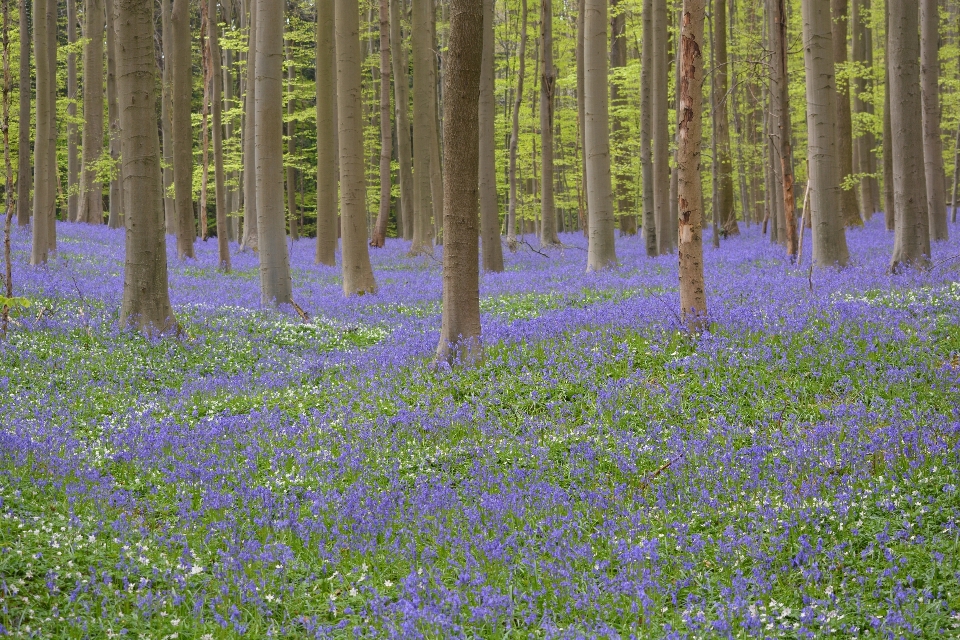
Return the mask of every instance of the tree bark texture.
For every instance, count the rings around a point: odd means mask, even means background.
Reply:
[[[668,49],[668,33],[666,0],[653,0],[652,15],[653,48],[652,65],[652,117],[654,205],[657,230],[657,251],[659,255],[664,255],[672,252],[676,238],[670,233],[673,224],[670,218],[670,187],[668,110],[669,106],[667,81],[669,60]]]
[[[414,230],[410,255],[433,254],[433,195],[431,181],[433,146],[435,135],[431,130],[436,128],[436,88],[434,44],[432,40],[433,0],[412,0],[413,23],[411,36],[414,58],[413,100],[414,106],[414,126],[413,146],[414,175],[416,195],[414,211]]]
[[[850,88],[846,75],[835,75],[837,88],[837,114],[836,119],[837,137],[837,154],[841,185],[853,174],[853,148]],[[832,37],[835,67],[839,69],[845,68],[848,60],[847,46],[848,42],[848,10],[849,0],[831,0],[832,27]],[[857,200],[856,190],[852,188],[842,188],[839,194],[842,220],[846,227],[855,227],[863,225]]]
[[[521,0],[520,40],[518,52],[519,66],[517,78],[517,87],[512,112],[508,175],[509,183],[509,199],[507,223],[507,236],[508,246],[513,250],[516,245],[518,184],[517,183],[517,161],[519,134],[519,114],[522,105],[525,73],[528,13],[527,0]],[[578,106],[582,101],[582,89],[578,89]],[[581,84],[581,74],[578,70],[578,86]],[[578,58],[578,69],[581,65]],[[582,115],[582,107],[578,110]]]
[[[295,164],[295,160],[297,152],[297,128],[295,118],[297,103],[295,97],[295,87],[296,71],[293,61],[289,40],[285,45],[285,51],[287,63],[287,139],[289,162],[286,167],[286,188],[287,218],[290,240],[295,241],[299,239],[299,213],[297,201],[297,170]]]
[[[50,251],[55,249],[56,186],[57,182],[56,145],[57,134],[56,117],[56,28],[51,29],[51,23],[55,24],[56,0],[34,0],[34,33],[36,80],[36,127],[34,151],[35,182],[32,239],[31,265],[46,264]],[[51,48],[55,54],[50,55]]]
[[[32,172],[30,136],[31,132],[31,100],[32,96],[31,79],[31,42],[28,18],[28,0],[19,0],[19,26],[20,40],[19,53],[20,57],[19,68],[19,116],[18,153],[17,188],[17,224],[22,227],[29,224],[32,208],[31,192],[32,186]]]
[[[616,168],[614,175],[616,207],[621,235],[635,235],[637,231],[636,217],[634,209],[633,186],[633,178],[625,168],[630,164],[626,153],[627,143],[626,137],[627,133],[621,112],[626,105],[626,100],[621,94],[621,82],[617,79],[613,79],[610,86],[610,99],[613,111],[611,119],[611,141]],[[612,0],[611,5],[611,13],[610,68],[617,69],[625,67],[627,63],[626,28],[626,11],[620,0]]]
[[[856,66],[865,68],[870,76],[869,80],[859,73],[853,83],[853,96],[854,114],[874,115],[874,107],[871,100],[864,100],[864,95],[872,90],[874,69],[872,51],[872,35],[868,22],[870,14],[870,0],[853,0],[851,15],[852,45],[852,59]],[[855,173],[863,176],[859,181],[859,197],[863,219],[868,221],[881,207],[879,200],[879,184],[876,177],[877,165],[874,149],[876,145],[874,133],[867,128],[854,141]]]
[[[891,115],[891,84],[890,79],[891,55],[888,36],[888,44],[885,50],[886,57],[885,74],[883,141],[883,186],[885,221],[886,231],[895,231],[895,207],[893,164],[893,133]],[[889,35],[889,3],[885,3],[885,33]]]
[[[402,226],[399,230],[405,240],[412,240],[413,230],[415,192],[412,162],[412,146],[409,116],[409,62],[407,50],[403,37],[401,13],[398,0],[390,0],[390,20],[391,40],[393,44],[393,54],[392,61],[394,80],[395,106],[395,119],[397,135],[397,153],[399,169],[400,203]]]
[[[315,263],[335,267],[338,241],[338,188],[337,169],[339,152],[336,142],[336,121],[334,104],[336,100],[336,62],[334,58],[334,27],[335,13],[334,0],[317,0],[317,83],[318,203],[316,254]]]
[[[249,8],[249,21],[246,90],[244,101],[243,146],[243,179],[244,201],[243,231],[241,246],[246,249],[259,250],[259,233],[257,203],[257,168],[258,164],[256,139],[257,131],[257,101],[256,97],[257,85],[256,81],[258,16],[258,4],[260,0],[248,0]]]
[[[172,125],[174,158],[173,168],[177,223],[177,253],[180,260],[195,257],[194,243],[197,232],[194,217],[193,192],[193,169],[194,163],[193,144],[192,105],[193,75],[190,18],[191,6],[189,0],[173,0],[171,19],[172,34],[170,63],[173,68],[173,121]]]
[[[83,103],[84,123],[82,136],[83,164],[79,194],[77,221],[92,224],[103,224],[103,188],[96,170],[96,166],[102,156],[104,141],[103,50],[105,14],[102,0],[87,0],[84,9],[84,37],[83,74],[84,82]]]
[[[107,98],[109,133],[109,153],[117,168],[109,186],[109,205],[108,226],[112,229],[120,228],[124,224],[122,187],[123,179],[123,168],[121,160],[119,105],[117,82],[116,30],[115,21],[115,0],[105,0],[105,7],[107,18],[106,35],[107,57]]]
[[[782,188],[782,196],[786,244],[788,256],[792,263],[796,258],[798,246],[792,158],[792,132],[788,87],[787,42],[787,17],[785,0],[769,0],[768,9],[771,47],[772,51],[771,66],[771,106],[772,130],[774,137],[780,179],[777,185]]]
[[[935,0],[920,0],[920,17],[921,47],[920,56],[923,141],[926,188],[930,235],[932,241],[948,240],[948,232],[946,208],[945,177],[941,136],[941,116],[939,83],[940,79],[939,58],[939,2]]]
[[[77,57],[72,47],[77,43],[77,24],[78,26],[76,0],[67,0],[67,32],[69,49],[67,55],[67,130],[68,181],[67,186],[67,219],[72,222],[76,222],[79,206],[80,159],[80,136],[76,121],[77,113],[78,79]]]
[[[739,235],[735,206],[732,164],[730,148],[729,121],[727,107],[727,95],[729,88],[726,6],[726,0],[716,0],[714,4],[717,63],[714,79],[718,98],[717,103],[717,122],[718,154],[715,170],[719,171],[719,185],[718,204],[721,224],[724,232],[728,235]]]
[[[171,21],[172,5],[171,0],[161,0],[161,31],[163,62],[162,74],[161,111],[161,139],[163,158],[163,177],[165,229],[167,235],[176,235],[177,223],[175,198],[169,196],[173,193],[173,139],[172,121],[173,97],[171,53],[172,25]]]
[[[504,268],[500,231],[500,226],[496,174],[496,112],[495,95],[494,0],[483,0],[483,57],[480,82],[479,123],[479,163],[480,219],[483,270],[489,272],[502,272]]]
[[[652,69],[653,61],[654,42],[652,13],[654,0],[643,0],[642,13],[642,45],[641,56],[640,101],[641,120],[640,127],[641,145],[642,203],[643,211],[642,226],[647,257],[655,257],[658,253],[655,195],[654,190],[654,172],[652,151],[653,107]]]
[[[231,261],[229,249],[228,210],[223,142],[222,104],[222,82],[221,53],[219,43],[219,24],[216,0],[208,0],[208,35],[211,69],[212,132],[215,173],[216,217],[217,227],[218,255],[219,268],[225,272],[229,272],[231,268]]]
[[[391,205],[392,169],[392,126],[390,114],[390,84],[391,70],[390,62],[391,52],[388,0],[379,0],[380,40],[380,125],[381,139],[380,162],[380,199],[378,215],[370,245],[376,247],[384,247]]]
[[[552,0],[541,0],[540,41],[540,116],[542,173],[541,186],[541,226],[540,243],[544,246],[560,244],[557,229],[557,215],[554,194],[554,113],[557,73],[553,59],[553,15]]]

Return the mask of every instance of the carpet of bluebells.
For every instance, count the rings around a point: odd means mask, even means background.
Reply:
[[[476,367],[438,370],[430,365],[439,334],[440,256],[409,258],[401,240],[371,254],[381,292],[345,300],[336,269],[314,266],[311,240],[291,244],[295,299],[311,319],[261,306],[255,254],[235,253],[233,274],[217,273],[215,243],[198,243],[198,260],[171,264],[171,297],[184,334],[155,341],[118,328],[123,256],[123,232],[62,224],[58,257],[46,268],[27,267],[28,234],[14,234],[15,284],[33,306],[18,311],[0,351],[0,636],[23,638],[632,638],[926,638],[960,635],[960,240],[937,245],[932,270],[887,275],[892,238],[877,220],[848,234],[853,264],[843,271],[791,266],[755,227],[705,254],[711,330],[695,337],[681,330],[675,256],[647,260],[639,238],[618,239],[619,269],[586,275],[584,237],[568,234],[563,250],[507,252],[507,272],[481,277],[486,358]]]

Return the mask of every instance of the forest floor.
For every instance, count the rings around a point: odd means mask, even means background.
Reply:
[[[618,239],[619,269],[586,275],[583,237],[567,234],[563,251],[506,253],[507,273],[483,276],[481,286],[486,358],[479,366],[450,371],[429,366],[439,330],[440,270],[437,259],[405,257],[401,240],[371,254],[381,292],[344,300],[336,269],[313,266],[311,240],[293,247],[295,298],[313,320],[261,307],[255,256],[236,253],[232,275],[217,274],[215,242],[198,243],[198,260],[171,266],[171,299],[186,335],[154,341],[117,328],[123,265],[123,232],[61,224],[59,256],[45,269],[27,268],[28,234],[15,234],[15,287],[34,304],[18,313],[0,350],[0,636],[49,638],[418,637],[696,637],[939,637],[960,633],[960,295],[957,239],[936,247],[934,269],[894,276],[885,273],[893,237],[877,221],[848,235],[854,264],[843,271],[792,267],[755,227],[705,255],[712,330],[694,338],[679,329],[675,256],[646,259],[639,239]]]

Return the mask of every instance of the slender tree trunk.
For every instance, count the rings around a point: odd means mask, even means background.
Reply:
[[[837,110],[836,123],[837,157],[841,186],[853,172],[853,150],[852,123],[849,84],[845,74],[839,76],[835,75],[837,88]],[[833,53],[835,66],[844,68],[847,63],[848,27],[847,17],[849,0],[831,0]],[[855,189],[842,187],[839,194],[842,220],[846,227],[863,226]]]
[[[560,244],[557,232],[557,215],[554,194],[554,109],[557,73],[553,63],[553,15],[552,0],[541,0],[540,41],[541,70],[540,83],[540,118],[542,171],[541,194],[541,228],[540,241],[543,246]]]
[[[171,21],[172,5],[171,0],[162,0],[161,7],[162,45],[163,60],[161,106],[162,134],[164,206],[165,222],[165,231],[167,235],[175,235],[177,229],[176,206],[175,198],[171,197],[173,181],[173,132],[172,125],[173,91],[172,79],[173,67],[171,63],[172,37],[172,25]]]
[[[893,180],[895,195],[895,240],[890,271],[897,271],[905,267],[926,267],[931,256],[929,220],[925,181],[922,121],[916,115],[922,111],[919,22],[918,8],[907,3],[891,2],[889,6],[888,49],[889,87],[890,95],[893,156]]]
[[[634,235],[638,232],[632,194],[632,177],[627,169],[629,162],[626,151],[627,145],[626,130],[622,113],[626,105],[625,97],[621,95],[621,83],[619,79],[613,79],[610,86],[612,108],[611,131],[615,162],[615,185],[616,205],[621,235]],[[610,69],[625,68],[627,61],[627,52],[625,31],[626,27],[626,11],[620,0],[611,0],[611,14]]]
[[[56,143],[57,136],[55,99],[56,79],[56,30],[51,28],[51,16],[55,16],[56,10],[55,0],[34,0],[34,32],[36,79],[35,182],[31,265],[45,264],[49,254],[55,245],[56,188],[57,184]],[[54,55],[49,55],[52,48]]]
[[[590,215],[588,199],[585,195],[588,183],[587,168],[586,135],[585,86],[585,26],[586,0],[578,0],[577,33],[577,47],[576,51],[577,63],[577,89],[578,111],[579,139],[581,152],[580,165],[584,195],[581,201],[580,219],[585,237],[589,237],[589,219]]]
[[[381,140],[380,163],[380,203],[378,215],[370,245],[376,247],[384,247],[391,206],[392,174],[392,131],[390,113],[390,104],[391,50],[388,0],[379,0],[380,40],[380,120]]]
[[[715,169],[717,155],[717,110],[716,106],[718,101],[716,83],[711,83],[710,97],[711,123],[712,132],[711,139],[711,211],[712,233],[712,246],[715,250],[720,248],[720,237],[719,212],[717,204],[719,187],[718,173]],[[716,46],[715,29],[711,19],[710,36],[711,74],[715,74],[717,58],[716,53]],[[702,179],[701,181],[701,203],[702,199]]]
[[[812,182],[811,204],[813,225],[813,263],[819,266],[847,265],[848,252],[844,229],[839,207],[840,181],[836,139],[837,131],[835,120],[837,115],[834,63],[834,51],[832,43],[830,0],[803,0],[803,32],[806,85],[808,138],[809,178]]]
[[[498,200],[496,176],[496,131],[494,21],[494,0],[483,0],[483,56],[480,85],[479,110],[479,154],[479,179],[480,219],[483,269],[489,272],[502,272],[504,268],[500,231]]]
[[[203,91],[202,95],[200,127],[201,155],[201,180],[198,206],[199,236],[205,242],[209,237],[208,217],[209,151],[209,125],[210,85],[210,56],[206,37],[208,20],[207,0],[200,0],[201,22],[199,38],[199,42],[201,53],[201,74]]]
[[[339,153],[336,140],[337,121],[335,116],[336,88],[336,69],[334,55],[334,0],[317,0],[317,108],[318,186],[316,263],[328,266],[336,266],[335,255],[338,243],[338,195],[337,158]]]
[[[796,260],[798,245],[794,190],[794,176],[792,162],[792,133],[788,86],[788,75],[787,54],[788,50],[787,31],[787,17],[785,0],[769,0],[768,5],[772,49],[771,70],[771,91],[773,130],[780,169],[779,173],[782,196],[786,237],[787,254],[792,263]]]
[[[77,113],[78,79],[77,57],[72,47],[77,43],[77,17],[76,0],[67,0],[67,29],[69,49],[67,55],[67,129],[68,180],[67,209],[67,219],[71,222],[77,221],[79,202],[80,161],[79,152],[80,137],[76,121]]]
[[[402,229],[398,229],[405,240],[412,240],[413,233],[415,189],[412,167],[412,156],[409,115],[409,62],[406,48],[402,35],[399,0],[390,0],[390,25],[394,54],[392,58],[395,99],[395,117],[397,136],[397,154],[399,167],[400,205]]]
[[[13,298],[11,247],[12,220],[14,215],[14,192],[13,167],[11,162],[9,128],[10,120],[10,93],[11,87],[10,64],[10,29],[9,0],[2,0],[2,11],[3,86],[2,97],[3,115],[2,126],[4,150],[4,163],[6,176],[4,193],[5,197],[4,230],[4,264],[5,298]],[[2,305],[2,326],[0,330],[2,337],[6,337],[9,320],[9,305]]]
[[[526,52],[528,15],[527,0],[521,0],[521,21],[519,50],[518,48],[519,68],[517,79],[517,88],[513,106],[510,144],[509,151],[509,187],[510,191],[509,200],[507,226],[507,237],[508,247],[513,251],[516,246],[517,214],[517,161],[519,134],[519,115],[523,99],[523,88],[526,69],[525,64]],[[582,102],[582,89],[578,89],[578,104]],[[578,73],[578,84],[582,84],[582,74]]]
[[[236,216],[239,209],[239,177],[235,171],[231,171],[227,178],[227,210],[228,214],[227,227],[228,246],[230,241],[238,241],[238,220]],[[230,115],[235,105],[234,51],[230,49],[223,49],[223,63],[222,76],[224,105],[223,110]],[[234,135],[234,117],[228,117],[224,124],[224,145],[229,145]],[[228,3],[223,5],[225,21],[229,30],[235,28],[234,10],[232,4]]]
[[[854,171],[862,176],[859,181],[859,191],[862,217],[868,221],[879,209],[877,181],[875,177],[876,167],[874,152],[876,141],[872,131],[866,129],[854,140],[855,162]],[[853,0],[851,23],[853,42],[853,62],[859,67],[865,68],[870,75],[874,72],[870,42],[870,31],[867,22],[870,15],[870,0]],[[864,100],[864,95],[871,91],[873,83],[868,81],[864,73],[859,73],[854,81],[853,88],[854,113],[872,116],[874,112],[872,100]]]
[[[885,32],[888,36],[888,44],[885,50],[886,58],[884,67],[885,73],[883,150],[883,178],[885,225],[887,231],[895,231],[895,207],[893,165],[893,133],[891,115],[891,81],[890,77],[891,57],[889,46],[889,3],[885,3]]]
[[[924,162],[926,181],[926,195],[928,210],[930,236],[932,241],[948,240],[948,231],[946,211],[945,180],[941,134],[941,124],[939,82],[939,0],[920,0],[921,59],[921,89]]]
[[[692,330],[701,329],[705,322],[706,304],[702,241],[702,213],[703,203],[701,177],[702,113],[702,90],[704,71],[702,52],[705,48],[704,36],[705,0],[684,0],[681,37],[680,78],[680,103],[677,162],[678,166],[679,248],[679,277],[682,315]]]
[[[19,67],[19,114],[17,192],[17,223],[20,227],[29,225],[32,207],[31,193],[33,166],[32,168],[30,143],[31,125],[31,42],[28,18],[28,0],[19,0],[19,8],[20,60]]]
[[[118,56],[118,87],[121,140],[121,155],[124,165],[123,195],[126,226],[126,255],[120,325],[125,326],[134,325],[147,334],[155,334],[170,330],[176,324],[169,298],[167,273],[166,244],[163,222],[160,151],[156,107],[156,67],[154,43],[154,2],[150,0],[120,0],[116,6],[116,17]]]
[[[342,261],[344,294],[348,296],[375,292],[377,287],[372,270],[367,245],[364,154],[363,149],[363,126],[359,12],[355,0],[336,0],[337,97],[339,125],[340,187],[340,204],[343,242]]]
[[[194,217],[193,194],[193,169],[194,163],[193,148],[192,101],[193,77],[189,0],[173,0],[171,19],[172,34],[170,50],[173,80],[173,121],[172,125],[174,158],[173,166],[177,224],[177,253],[180,260],[195,257],[194,243],[197,232]]]
[[[642,15],[642,24],[643,34],[641,58],[640,94],[641,125],[640,123],[643,221],[643,232],[647,257],[655,257],[658,253],[656,210],[654,188],[655,179],[652,153],[653,105],[653,62],[655,39],[653,32],[653,0],[643,0]]]
[[[953,185],[951,203],[951,223],[957,223],[958,196],[958,183],[960,183],[960,126],[958,126],[955,141],[954,166]]]
[[[670,198],[669,138],[668,115],[668,90],[667,83],[669,58],[668,53],[668,33],[666,0],[654,0],[652,13],[654,44],[652,71],[652,110],[654,203],[656,214],[658,255],[666,255],[673,251],[676,239],[670,232],[672,228]]]
[[[107,58],[107,99],[109,132],[110,136],[109,147],[110,156],[117,168],[109,186],[109,205],[108,226],[112,229],[117,229],[124,225],[122,186],[123,182],[123,169],[121,156],[119,104],[116,72],[117,68],[115,10],[115,0],[105,0],[105,8],[107,17],[106,36]]]
[[[413,0],[413,22],[411,38],[413,46],[414,62],[413,98],[414,104],[414,129],[413,144],[416,197],[414,215],[414,231],[410,255],[432,254],[433,238],[431,172],[432,146],[434,138],[431,128],[435,129],[436,124],[431,102],[435,108],[436,99],[434,70],[435,60],[431,38],[431,26],[434,0]]]
[[[617,261],[615,250],[613,200],[611,177],[609,133],[608,98],[607,39],[607,0],[586,0],[584,23],[585,38],[584,43],[586,138],[588,208],[590,208],[587,271],[601,270],[615,265]]]
[[[102,156],[104,143],[103,49],[105,14],[102,0],[87,0],[84,9],[84,45],[83,68],[84,87],[83,98],[84,103],[83,152],[83,168],[79,193],[80,200],[77,218],[79,222],[94,224],[103,224],[103,188],[96,170],[96,166]]]
[[[483,3],[475,0],[450,0],[450,23],[449,50],[444,62],[444,162],[446,166],[444,185],[444,214],[443,295],[441,334],[435,360],[440,363],[470,362],[481,356],[480,331],[478,245],[479,98],[483,50]]]
[[[290,161],[286,168],[286,187],[289,233],[291,241],[299,240],[297,193],[297,171],[295,165],[297,150],[296,134],[297,128],[294,117],[297,107],[297,102],[294,96],[296,75],[289,40],[285,45],[285,53],[288,65],[287,70],[288,75],[287,89],[288,93],[287,104],[287,124],[288,154]]]
[[[718,149],[717,170],[719,170],[719,195],[718,204],[721,224],[726,235],[740,235],[736,216],[729,130],[727,106],[727,96],[729,85],[727,41],[726,0],[718,0],[714,5],[716,26],[717,70],[714,81],[717,85],[717,125]]]
[[[257,104],[256,91],[257,61],[258,3],[262,0],[247,0],[249,4],[249,23],[246,88],[244,112],[243,151],[243,179],[244,203],[243,232],[241,246],[255,251],[259,251],[259,218],[257,194],[258,171],[257,144]],[[318,70],[318,77],[322,71]]]
[[[221,87],[223,78],[221,66],[221,52],[219,42],[219,24],[216,0],[209,0],[208,23],[209,30],[208,35],[211,70],[211,84],[213,144],[215,178],[216,214],[219,268],[225,272],[229,272],[231,268],[231,260],[229,251],[228,204],[224,163],[223,134],[222,112],[223,108]]]

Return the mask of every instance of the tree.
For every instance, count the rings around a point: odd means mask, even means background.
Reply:
[[[284,13],[274,4],[258,0],[256,4],[256,68],[255,91],[256,96],[255,135],[257,232],[260,264],[261,303],[277,305],[292,303],[292,286],[286,240],[284,189],[283,136],[283,41]]]
[[[480,126],[479,151],[480,155],[479,164],[480,222],[482,250],[482,262],[484,271],[493,272],[502,272],[504,267],[501,240],[496,177],[496,130],[494,25],[494,0],[483,0],[483,56],[480,85],[479,111]]]
[[[380,168],[380,207],[370,246],[383,247],[385,243],[391,202],[392,170],[392,131],[390,113],[390,96],[391,58],[388,0],[379,0],[380,40],[380,127],[381,135]]]
[[[589,229],[587,271],[596,271],[615,265],[617,261],[615,250],[609,135],[608,100],[607,33],[607,0],[586,0],[584,21],[585,119],[587,170],[587,194],[589,214]]]
[[[193,154],[192,101],[193,77],[190,22],[190,0],[173,0],[171,19],[171,54],[173,97],[173,120],[172,124],[174,185],[177,223],[177,254],[181,260],[195,257],[194,243],[197,231],[194,219],[193,196]]]
[[[126,227],[125,242],[126,252],[123,293],[120,321],[121,326],[136,326],[144,333],[155,334],[167,331],[176,325],[169,298],[163,213],[162,206],[160,153],[156,104],[156,62],[154,48],[154,13],[152,0],[120,0],[116,4],[116,23],[117,45],[122,54],[118,58],[118,88],[121,141],[121,155],[124,166],[122,187]]]
[[[337,72],[337,91],[339,135],[341,228],[343,243],[342,257],[343,289],[346,296],[376,292],[376,287],[367,247],[364,152],[363,147],[363,113],[361,95],[361,70],[359,8],[354,0],[336,0],[335,8]]]
[[[922,119],[925,177],[930,236],[932,241],[940,241],[948,239],[948,232],[946,208],[945,177],[941,131],[939,76],[939,51],[940,47],[939,28],[939,2],[935,0],[920,0],[920,28],[921,32],[920,57]]]
[[[728,70],[726,0],[717,0],[714,4],[717,59],[714,80],[717,97],[717,130],[718,156],[715,170],[719,172],[718,179],[719,194],[717,204],[724,233],[728,235],[739,235],[739,228],[737,220],[735,206],[732,163],[730,149],[729,122],[727,108],[727,95],[729,88]]]
[[[67,143],[68,170],[67,195],[67,219],[72,222],[77,221],[79,202],[80,161],[79,154],[79,139],[77,121],[77,97],[78,93],[77,58],[74,48],[77,42],[77,19],[76,0],[67,0],[67,31],[69,48],[67,55]]]
[[[241,247],[257,252],[259,247],[258,228],[257,195],[258,166],[256,137],[257,133],[257,101],[256,97],[257,85],[256,81],[258,17],[258,0],[245,0],[249,6],[249,21],[246,88],[244,103],[243,144],[243,179],[244,201],[243,231]]]
[[[288,155],[291,159],[290,163],[286,166],[287,219],[289,227],[290,240],[295,241],[299,239],[299,216],[297,200],[297,170],[294,163],[297,153],[297,132],[296,119],[297,101],[295,95],[296,70],[289,40],[284,45],[287,64],[287,92],[288,90],[286,132]]]
[[[28,21],[28,0],[19,0],[19,32],[20,36],[19,59],[19,115],[18,152],[17,185],[17,224],[22,227],[29,224],[31,214],[32,202],[30,197],[32,170],[30,155],[31,91],[31,64],[30,48],[31,42]]]
[[[176,235],[177,231],[176,203],[175,198],[171,197],[173,190],[173,138],[172,125],[173,93],[172,78],[173,70],[171,62],[172,32],[171,16],[172,12],[172,0],[161,0],[161,30],[163,63],[161,79],[162,83],[161,106],[161,143],[163,155],[163,178],[165,231],[167,235]]]
[[[891,55],[888,45],[885,50],[886,54],[884,104],[883,137],[883,186],[885,225],[887,231],[895,231],[895,208],[893,165],[893,133],[891,117],[891,86],[890,77]],[[889,35],[889,3],[885,3],[885,33]]]
[[[483,3],[475,0],[450,0],[450,20],[449,47],[444,70],[444,161],[446,168],[444,182],[444,214],[443,293],[441,334],[436,356],[437,363],[469,362],[481,356],[480,333],[478,242],[479,100],[481,71],[483,55]]]
[[[768,0],[768,11],[772,54],[771,61],[771,84],[770,88],[771,104],[772,132],[780,169],[776,184],[782,186],[784,221],[788,257],[793,261],[796,257],[798,247],[794,189],[794,176],[792,164],[792,130],[789,104],[787,51],[787,17],[785,0]]]
[[[123,224],[123,198],[122,193],[123,169],[121,159],[119,103],[118,99],[117,78],[116,33],[115,22],[115,0],[105,0],[105,7],[107,18],[106,38],[107,58],[107,103],[110,134],[109,151],[111,160],[117,168],[111,180],[109,187],[109,205],[108,226],[112,229],[120,228]]]
[[[847,265],[848,251],[839,207],[840,181],[836,139],[837,132],[835,122],[837,113],[834,62],[831,26],[830,0],[802,0],[804,53],[806,80],[809,178],[812,184],[811,199],[813,234],[813,262],[820,266]]]
[[[872,34],[868,21],[871,14],[869,0],[853,0],[851,16],[851,26],[853,43],[852,60],[857,67],[865,69],[868,73],[857,73],[853,82],[854,114],[871,116],[875,113],[872,100],[867,97],[872,90],[874,64],[873,57]],[[859,191],[862,217],[868,221],[881,207],[879,193],[879,184],[876,177],[877,165],[874,150],[876,142],[873,132],[867,127],[854,141],[854,172],[862,177],[859,182]]]
[[[853,150],[852,123],[849,82],[845,73],[835,75],[837,88],[836,145],[841,184],[845,182],[853,173]],[[835,66],[841,69],[846,69],[848,57],[847,51],[848,33],[848,8],[849,0],[831,0],[833,53]],[[861,218],[855,189],[842,187],[839,196],[842,221],[846,227],[862,226],[863,222]]]
[[[668,36],[666,0],[652,0],[652,26],[653,44],[651,89],[653,182],[655,217],[657,229],[657,254],[664,255],[673,251],[675,239],[670,232],[672,225],[670,218],[670,194],[667,71],[668,63],[667,44]]]
[[[653,107],[653,63],[654,47],[653,22],[653,0],[643,0],[642,17],[643,40],[642,40],[640,85],[641,137],[642,203],[643,210],[642,227],[645,242],[647,257],[655,257],[658,253],[656,210],[654,190],[654,171],[652,151]]]
[[[208,0],[208,26],[209,58],[212,68],[211,83],[212,121],[215,174],[216,216],[217,223],[218,261],[221,270],[229,272],[231,268],[231,260],[229,250],[227,211],[228,207],[224,161],[222,114],[222,82],[221,53],[219,43],[219,24],[216,0]]]
[[[93,224],[103,224],[103,204],[102,193],[103,189],[99,176],[98,167],[103,151],[104,137],[103,124],[104,118],[103,73],[104,7],[102,0],[87,0],[84,9],[84,37],[83,74],[84,82],[83,103],[84,123],[82,135],[83,143],[83,163],[79,195],[78,221]]]
[[[317,197],[317,216],[316,263],[331,266],[336,264],[335,254],[338,242],[337,174],[336,170],[338,151],[336,140],[335,96],[336,92],[336,62],[334,56],[334,0],[317,0],[317,69],[316,78],[317,100],[317,146],[318,150]]]
[[[413,236],[413,224],[415,191],[413,174],[409,114],[409,63],[407,50],[402,36],[399,0],[390,0],[390,27],[394,53],[392,60],[394,82],[397,141],[397,152],[399,169],[400,205],[402,224],[402,235],[405,240],[411,240]]]
[[[678,141],[677,164],[678,168],[679,254],[679,276],[682,313],[689,327],[696,330],[702,327],[706,310],[702,239],[702,214],[703,202],[701,177],[702,113],[704,65],[702,52],[705,48],[704,36],[705,0],[684,0],[680,48],[680,111],[678,115]]]
[[[554,193],[554,111],[557,74],[553,59],[553,13],[552,0],[541,0],[540,41],[541,70],[540,85],[540,127],[542,170],[541,189],[541,246],[560,244],[557,232],[557,216]]]
[[[414,118],[413,129],[414,175],[416,194],[414,213],[414,230],[410,255],[432,254],[433,246],[433,195],[431,181],[431,170],[432,148],[435,134],[430,130],[436,128],[436,86],[434,43],[432,38],[433,0],[413,0],[412,6],[413,22],[411,37],[414,57],[414,73],[413,86]]]
[[[621,95],[621,84],[618,79],[610,83],[610,100],[614,110],[611,125],[611,131],[615,151],[614,155],[618,169],[615,173],[615,191],[620,231],[622,235],[633,235],[637,234],[636,216],[633,210],[632,178],[624,168],[629,162],[625,152],[626,132],[622,112],[627,106],[626,96]],[[611,68],[623,68],[627,64],[626,27],[626,11],[620,0],[612,0],[611,5],[612,12],[611,21],[610,62]]]
[[[56,250],[56,188],[58,177],[56,157],[57,128],[56,123],[56,0],[34,0],[34,34],[36,77],[36,101],[35,170],[35,179],[31,265],[46,264],[50,252]]]
[[[920,57],[919,18],[917,8],[906,3],[893,2],[888,4],[889,20],[887,35],[891,127],[892,131],[892,168],[895,204],[895,240],[891,263],[891,272],[910,266],[923,267],[928,266],[931,253],[929,223],[925,179],[922,126],[917,114],[922,111]]]
[[[517,158],[519,139],[519,117],[523,99],[523,89],[525,73],[528,13],[527,0],[521,0],[520,40],[518,52],[519,68],[517,79],[517,86],[512,113],[511,135],[509,149],[509,166],[508,170],[509,188],[509,198],[507,228],[507,238],[508,246],[512,250],[516,247],[517,209]],[[582,101],[582,90],[578,88],[578,102]],[[578,71],[578,86],[582,83]],[[578,63],[578,68],[583,65]],[[578,112],[582,113],[582,107]]]

